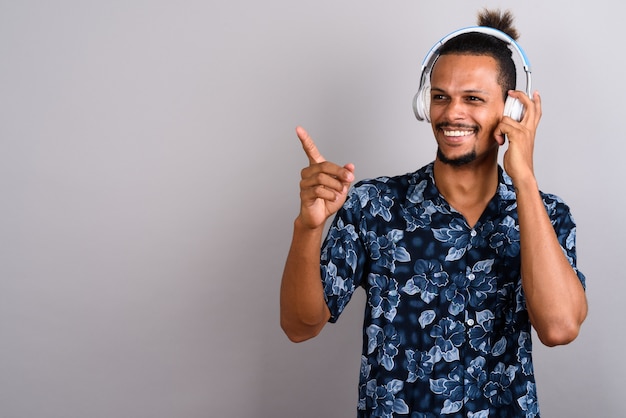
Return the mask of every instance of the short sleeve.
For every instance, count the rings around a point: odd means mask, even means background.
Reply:
[[[586,289],[586,276],[577,268],[576,237],[576,224],[569,208],[567,204],[557,196],[545,194],[543,198],[560,245],[570,264],[576,273],[584,288]]]
[[[321,255],[321,274],[326,301],[331,314],[330,322],[336,322],[351,298],[355,290],[361,283],[365,259],[363,242],[360,237],[359,233],[362,216],[360,201],[354,189],[352,188],[344,205],[337,213],[332,223],[322,246]]]

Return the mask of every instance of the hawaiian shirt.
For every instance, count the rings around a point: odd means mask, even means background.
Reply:
[[[322,247],[321,269],[325,295],[331,314],[331,322],[335,323],[357,287],[362,287],[367,294],[359,386],[358,417],[377,417],[540,417],[532,361],[531,329],[520,278],[520,240],[516,199],[512,181],[499,166],[499,188],[474,227],[470,227],[462,215],[449,205],[436,188],[431,163],[414,173],[359,182],[352,188],[345,203],[335,217]],[[557,196],[540,193],[563,250],[585,287],[585,276],[576,268],[575,225],[567,205]]]

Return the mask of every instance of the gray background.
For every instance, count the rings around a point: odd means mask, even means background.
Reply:
[[[618,417],[623,411],[624,313],[619,303],[626,287],[620,267],[624,251],[624,105],[622,16],[612,1],[528,1],[524,2],[320,0],[314,2],[233,0],[225,1],[0,1],[0,418],[149,417],[352,417],[356,406],[363,296],[359,293],[337,325],[326,327],[317,339],[298,345],[288,342],[278,326],[280,277],[298,207],[298,175],[306,160],[293,129],[300,123],[309,130],[325,157],[340,163],[355,162],[357,179],[410,172],[433,159],[435,147],[429,125],[415,121],[411,107],[421,60],[435,41],[455,29],[475,23],[475,12],[484,6],[511,7],[533,67],[534,85],[542,94],[544,114],[536,147],[536,172],[543,190],[559,194],[570,204],[578,224],[579,264],[587,276],[590,313],[579,338],[569,346],[549,349],[536,342],[535,355],[540,399],[545,417]]]

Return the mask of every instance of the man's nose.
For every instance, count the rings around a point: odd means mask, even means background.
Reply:
[[[466,107],[464,102],[459,98],[451,98],[445,108],[444,113],[446,117],[450,120],[455,120],[460,119],[464,117],[466,112]]]

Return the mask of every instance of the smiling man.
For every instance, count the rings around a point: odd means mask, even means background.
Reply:
[[[410,174],[359,181],[352,189],[354,165],[342,166],[326,161],[304,129],[296,129],[310,164],[301,172],[301,206],[281,284],[281,324],[289,339],[299,342],[316,336],[327,322],[335,322],[358,287],[367,293],[358,405],[358,417],[539,417],[539,412],[532,360],[531,325],[542,342],[549,346],[567,344],[576,338],[587,313],[584,276],[576,267],[575,225],[567,205],[556,196],[539,191],[533,168],[533,147],[541,113],[540,95],[516,91],[516,67],[511,53],[521,54],[510,14],[486,11],[479,15],[479,26],[454,32],[430,51],[415,105],[417,119],[430,121],[438,147],[435,161]],[[502,167],[498,165],[498,151],[508,141]],[[322,244],[324,224],[334,215],[333,222]]]

